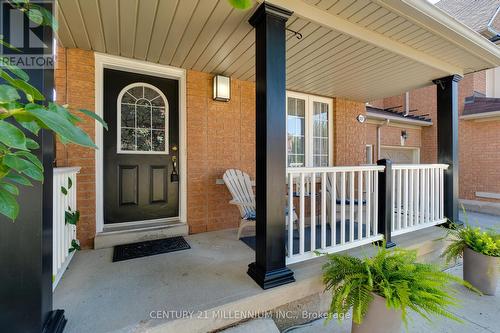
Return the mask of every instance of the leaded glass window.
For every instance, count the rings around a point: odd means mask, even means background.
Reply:
[[[168,102],[164,94],[156,87],[146,83],[135,83],[124,88],[118,98],[118,153],[136,153],[153,154],[168,153]]]

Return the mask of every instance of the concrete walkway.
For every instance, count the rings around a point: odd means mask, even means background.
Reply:
[[[493,228],[500,232],[500,216],[486,214],[468,211],[467,212],[468,222],[470,225],[479,226],[484,229]],[[465,222],[466,220],[464,215],[461,210],[459,217],[460,221]]]
[[[463,287],[458,286],[459,293],[457,297],[462,305],[451,309],[455,315],[463,320],[463,324],[444,318],[434,318],[431,323],[414,313],[411,313],[407,330],[403,327],[402,332],[420,333],[424,332],[429,333],[500,333],[500,295],[492,296],[480,296],[470,291]],[[347,333],[351,331],[351,319],[350,316],[341,322],[335,321],[331,321],[326,326],[323,318],[294,328],[290,328],[282,332],[293,333]],[[277,330],[270,319],[258,319],[224,331],[226,333],[263,332],[275,333]],[[462,276],[462,266],[460,265],[447,270],[451,273],[458,276]],[[498,288],[500,292],[500,280]],[[267,330],[261,330],[264,326]]]

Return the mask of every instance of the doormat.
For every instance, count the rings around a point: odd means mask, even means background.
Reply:
[[[190,246],[182,236],[177,236],[177,237],[133,243],[134,244],[119,245],[114,247],[113,262],[121,261],[138,258],[183,250],[190,249]]]

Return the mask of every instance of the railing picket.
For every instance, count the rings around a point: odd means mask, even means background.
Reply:
[[[420,224],[425,224],[425,205],[426,207],[425,198],[425,169],[421,169],[420,186],[420,192],[421,196],[420,201]]]
[[[365,221],[366,227],[366,237],[370,237],[371,233],[371,199],[372,195],[371,188],[371,177],[372,171],[367,171],[366,174],[366,223]]]
[[[341,234],[340,236],[341,244],[345,244],[345,212],[346,190],[346,174],[344,170],[341,174],[341,226],[340,230]]]
[[[407,170],[408,173],[409,171],[409,184],[408,189],[409,199],[409,207],[407,212],[408,218],[408,226],[413,226],[414,206],[414,187],[413,189],[414,183],[414,170]]]
[[[392,200],[391,207],[393,207],[392,222],[392,230],[390,231],[394,231],[395,229],[396,220],[397,216],[396,203],[395,205],[396,199],[396,194],[395,196],[396,186],[396,171],[392,173],[392,184],[394,184],[394,186],[392,186]]]
[[[444,219],[444,169],[440,169],[440,219]]]
[[[311,190],[310,194],[311,206],[310,204],[311,210],[310,226],[311,234],[310,232],[311,236],[310,242],[311,240],[311,251],[314,251],[316,248],[316,173],[312,173],[310,180],[310,186]]]
[[[429,219],[430,221],[434,221],[435,219],[434,215],[435,211],[435,173],[433,169],[429,169],[430,179],[430,210]]]
[[[361,240],[362,238],[363,224],[363,176],[363,171],[359,171],[358,178],[358,236],[357,240]]]
[[[299,254],[304,254],[305,232],[305,174],[301,172],[300,177],[300,211],[299,232]]]
[[[417,168],[417,170],[415,170],[415,206],[414,210],[415,210],[414,220],[414,224],[417,225],[419,224],[420,208],[420,172]]]
[[[404,177],[402,185],[403,193],[404,194],[403,201],[403,226],[404,228],[408,227],[409,203],[408,205],[409,190],[408,173],[408,169],[404,169],[403,171],[404,173]]]
[[[332,216],[331,221],[331,244],[332,246],[336,245],[336,228],[337,220],[336,222],[337,216],[337,202],[336,204],[337,198],[337,173],[333,172],[331,175],[331,213]]]
[[[349,236],[350,242],[354,242],[354,225],[355,199],[355,172],[351,170],[350,175],[350,191],[349,206],[350,210],[349,221]]]
[[[288,206],[288,215],[289,219],[288,224],[288,256],[289,258],[293,256],[293,244],[294,222],[294,211],[293,196],[294,198],[293,191],[293,173],[290,173],[289,176],[288,183],[289,187],[288,196],[289,201]]]
[[[401,221],[402,219],[402,191],[402,170],[395,170],[395,173],[397,173],[397,181],[396,185],[397,189],[396,188],[397,198],[397,229],[395,230],[400,230],[402,225]]]
[[[439,178],[440,174],[439,173],[440,169],[434,169],[435,179],[435,186],[434,190],[436,194],[435,195],[435,201],[434,218],[435,220],[439,220],[440,218],[439,210],[440,194],[440,183]]]
[[[326,194],[327,196],[326,189],[326,172],[323,172],[321,178],[321,249],[325,249],[326,247]]]

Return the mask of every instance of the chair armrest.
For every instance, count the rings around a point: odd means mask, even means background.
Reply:
[[[255,206],[255,204],[250,202],[243,202],[236,200],[232,200],[228,202],[231,204],[232,204],[244,207],[250,207],[254,208]]]

